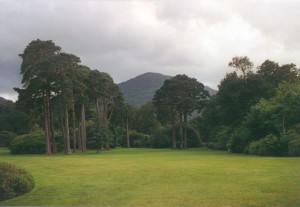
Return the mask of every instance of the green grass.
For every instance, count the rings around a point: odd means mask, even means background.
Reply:
[[[0,206],[83,206],[208,206],[241,206],[245,207],[266,206],[275,207],[300,206],[300,158],[279,158],[250,156],[219,151],[212,151],[205,149],[193,149],[182,151],[178,150],[132,149],[116,149],[96,154],[94,150],[87,153],[79,153],[66,156],[61,154],[49,156],[43,155],[28,155],[24,156],[12,155],[5,149],[0,149],[0,161],[11,162],[31,172],[36,182],[36,187],[29,193],[13,199],[0,202]]]

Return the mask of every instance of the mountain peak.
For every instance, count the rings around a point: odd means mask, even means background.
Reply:
[[[151,100],[155,93],[155,91],[159,89],[163,84],[166,79],[170,79],[172,76],[165,75],[158,73],[151,72],[147,72],[129,80],[118,84],[124,96],[125,101],[135,106],[140,106],[145,103]]]
[[[172,76],[152,72],[148,72],[143,74],[139,75],[134,78],[130,79],[129,80],[118,84],[118,85],[120,89],[123,94],[125,101],[135,106],[140,106],[144,104],[152,99],[156,91],[157,90],[163,85],[165,80],[172,78]],[[215,94],[217,92],[216,91],[206,86],[205,85],[205,89],[211,94]]]

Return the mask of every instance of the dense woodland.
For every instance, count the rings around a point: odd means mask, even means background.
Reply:
[[[161,88],[155,92],[153,100],[140,107],[136,107],[124,102],[123,95],[109,74],[92,69],[80,64],[80,58],[75,55],[63,52],[61,48],[51,41],[35,40],[28,44],[24,51],[20,56],[22,60],[21,71],[23,88],[15,88],[19,95],[16,103],[7,101],[0,104],[0,146],[9,147],[13,154],[34,153],[43,153],[50,154],[62,151],[66,154],[74,153],[78,150],[84,152],[88,149],[93,149],[98,152],[116,147],[142,147],[184,149],[203,146],[215,149],[239,153],[245,153],[270,156],[300,156],[300,71],[293,63],[281,65],[274,61],[267,60],[255,68],[249,58],[237,56],[229,60],[229,65],[233,69],[222,80],[217,94],[212,96],[205,90],[204,85],[195,79],[182,74],[166,80]]]

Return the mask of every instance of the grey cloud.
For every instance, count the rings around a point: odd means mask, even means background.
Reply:
[[[274,61],[283,61],[282,64],[298,61],[299,53],[299,40],[300,28],[297,22],[299,18],[299,7],[296,1],[259,1],[217,0],[203,1],[191,0],[187,2],[176,0],[150,1],[112,1],[54,0],[50,1],[42,0],[0,0],[0,72],[1,76],[0,95],[6,93],[12,93],[11,88],[21,83],[19,72],[20,62],[18,54],[22,52],[29,42],[38,38],[44,40],[52,40],[66,52],[75,54],[81,58],[82,63],[92,68],[107,72],[118,82],[123,81],[148,71],[164,73],[170,75],[184,73],[216,88],[219,82],[227,72],[232,71],[226,66],[233,55],[247,55],[258,65],[265,59],[274,57]]]

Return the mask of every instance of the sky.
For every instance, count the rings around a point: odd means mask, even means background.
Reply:
[[[94,69],[110,74],[116,83],[122,82],[146,72],[157,72],[168,75],[185,74],[196,79],[209,87],[217,89],[220,82],[226,74],[234,70],[227,65],[234,56],[248,56],[256,67],[260,65],[267,59],[283,64],[293,63],[300,67],[300,0],[187,0],[63,0],[0,0],[0,96],[12,100],[17,100],[17,95],[12,88],[17,87],[22,87],[20,71],[21,60],[19,56],[30,42],[37,39],[44,40],[51,40],[65,52],[73,54],[81,58],[82,64]]]

